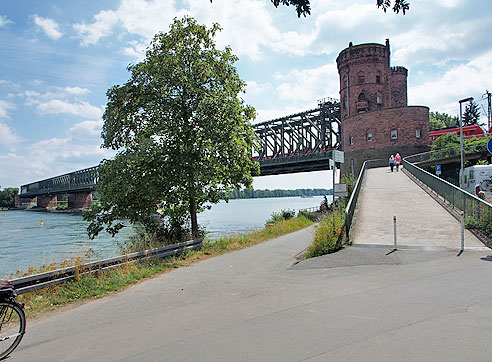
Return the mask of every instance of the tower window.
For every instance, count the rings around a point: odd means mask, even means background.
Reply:
[[[381,95],[379,94],[377,94],[376,98],[376,102],[377,104],[381,104],[382,103],[381,100]]]
[[[380,84],[381,83],[381,79],[380,75],[376,75],[376,83]]]
[[[391,139],[393,140],[398,138],[398,133],[396,129],[392,129],[394,130],[391,130]]]
[[[367,141],[370,142],[373,140],[373,136],[372,133],[367,133],[366,138]]]
[[[359,94],[358,99],[359,102],[366,101],[366,97],[364,93],[365,92],[363,92]]]
[[[416,138],[421,138],[421,129],[417,128],[416,131]]]
[[[351,136],[349,138],[349,144],[352,145],[354,144],[354,138],[355,137]]]
[[[364,76],[359,76],[358,79],[359,84],[363,84],[364,82]]]

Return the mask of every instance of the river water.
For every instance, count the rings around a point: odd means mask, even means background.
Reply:
[[[86,232],[87,224],[80,215],[14,210],[10,211],[0,211],[0,278],[9,278],[10,274],[19,271],[27,271],[31,266],[40,270],[40,266],[91,254],[92,259],[101,259],[111,257],[119,254],[118,241],[123,241],[133,235],[132,227],[123,228],[114,238],[103,231],[95,240],[90,240]],[[293,209],[297,211],[303,208],[319,206],[322,200],[322,195],[309,198],[292,197],[280,198],[244,199],[231,200],[227,203],[221,202],[215,205],[210,209],[199,214],[198,219],[200,226],[206,230],[208,237],[213,239],[230,234],[248,232],[262,227],[273,212],[278,212],[284,209]],[[329,203],[332,196],[328,196]]]

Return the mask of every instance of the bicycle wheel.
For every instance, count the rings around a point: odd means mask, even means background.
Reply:
[[[21,306],[14,302],[6,301],[8,302],[0,302],[0,361],[6,357],[15,349],[22,339],[25,332],[26,321],[24,312]]]

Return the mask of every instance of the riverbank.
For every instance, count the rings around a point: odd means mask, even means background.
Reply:
[[[21,295],[17,299],[26,304],[26,313],[28,317],[34,317],[42,313],[56,309],[70,303],[79,302],[104,296],[113,292],[123,289],[144,279],[218,255],[242,249],[307,227],[313,223],[303,216],[279,222],[262,230],[247,234],[241,234],[212,241],[205,241],[201,250],[195,251],[187,251],[179,256],[158,260],[149,261],[137,264],[124,266],[118,269],[101,273],[97,275],[80,275],[76,281]]]

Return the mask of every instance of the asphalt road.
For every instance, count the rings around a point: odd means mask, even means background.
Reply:
[[[456,252],[408,250],[389,253],[390,249],[380,248],[350,247],[338,253],[297,263],[294,256],[310,244],[312,227],[244,250],[206,260],[150,279],[107,297],[65,308],[28,324],[27,334],[8,362],[31,361],[265,361],[492,361],[492,251],[467,251],[457,258]]]

